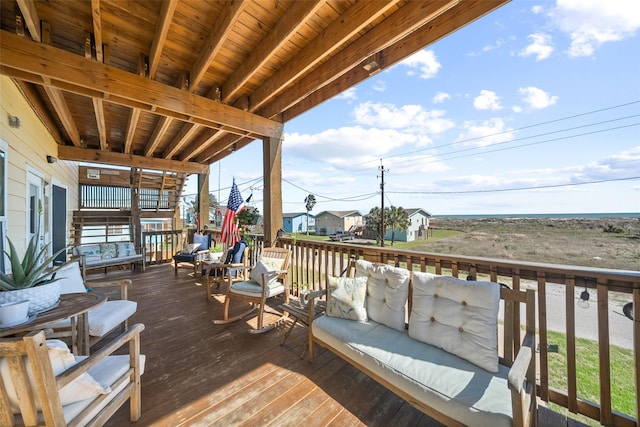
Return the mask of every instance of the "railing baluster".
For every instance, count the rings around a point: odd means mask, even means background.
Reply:
[[[600,393],[600,421],[602,425],[612,425],[611,410],[611,384],[610,361],[609,336],[608,290],[606,282],[598,281],[597,285],[598,305],[598,326],[599,348]]]

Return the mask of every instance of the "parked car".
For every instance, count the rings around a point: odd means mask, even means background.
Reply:
[[[342,232],[337,232],[331,235],[330,236],[330,240],[335,241],[351,240],[355,238],[355,237],[354,233],[350,232],[340,231]]]

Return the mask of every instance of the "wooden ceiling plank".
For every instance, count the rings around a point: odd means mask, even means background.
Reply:
[[[234,151],[240,150],[240,149],[254,141],[254,139],[250,138],[238,138],[234,143]],[[226,157],[230,153],[222,151],[219,151],[218,153],[211,157],[207,159],[208,164],[212,164]]]
[[[315,0],[313,1],[302,1],[294,2],[272,30],[240,65],[222,86],[222,101],[228,103],[234,103],[233,98],[241,87],[252,77],[255,72],[262,68],[269,59],[271,55],[284,45],[289,37],[294,34],[305,24],[306,20],[313,16],[321,6],[325,4],[327,0]]]
[[[38,42],[42,42],[40,20],[34,0],[15,0],[18,6],[26,24],[30,34],[33,40]]]
[[[335,21],[314,39],[289,62],[258,88],[251,96],[250,111],[255,112],[268,102],[276,97],[289,85],[325,58],[329,56],[343,44],[397,3],[397,0],[387,2],[383,8],[380,2],[373,1],[369,2],[357,2],[344,13],[339,19]]]
[[[200,154],[195,160],[200,163],[210,163],[209,159],[221,153],[225,153],[223,157],[229,154],[229,152],[236,151],[235,146],[234,146],[237,142],[246,138],[246,136],[242,136],[227,134],[216,141]],[[247,139],[251,141],[256,139],[251,137]],[[234,147],[232,150],[230,147]]]
[[[80,135],[67,104],[62,91],[56,88],[49,86],[45,84],[44,89],[50,100],[56,113],[69,137],[71,141],[75,146],[80,147],[82,144]]]
[[[161,54],[165,44],[171,22],[172,22],[175,11],[178,4],[178,0],[165,0],[162,3],[158,19],[158,23],[151,47],[149,57],[149,78],[154,79],[160,62]]]
[[[95,163],[113,165],[119,165],[144,169],[163,170],[168,170],[187,173],[206,173],[209,168],[209,164],[202,164],[194,162],[185,162],[165,159],[149,158],[144,156],[82,148],[66,145],[58,146],[58,155],[61,160],[65,160]]]
[[[162,156],[167,159],[171,158],[182,149],[195,134],[200,128],[200,127],[192,123],[185,123],[181,128],[178,134],[169,144],[167,148],[164,152]]]
[[[178,116],[185,115],[207,122],[214,128],[220,124],[269,137],[277,136],[282,131],[282,124],[248,112],[151,80],[143,78],[111,66],[86,60],[66,51],[50,46],[27,41],[4,30],[0,39],[0,49],[3,53],[0,57],[0,63],[4,66],[47,77],[53,85],[64,81],[66,90],[82,94],[88,91],[101,92],[103,98],[108,97],[110,102],[131,106],[147,105],[150,109],[155,106],[165,108],[165,116],[169,112]]]
[[[216,56],[241,14],[247,6],[248,2],[238,0],[230,2],[226,2],[220,15],[217,19],[203,46],[201,53],[192,66],[190,74],[190,84],[191,92],[195,92],[199,84],[202,80],[211,62]]]
[[[106,131],[106,127],[103,103],[101,99],[96,98],[92,98],[94,110],[99,137],[100,147],[103,151],[108,149],[107,142]]]
[[[439,16],[437,21],[419,28],[397,43],[388,47],[381,52],[384,59],[384,67],[389,67],[399,62],[414,52],[418,51],[450,34],[460,28],[466,23],[470,23],[504,4],[510,0],[465,0],[461,8],[450,8]],[[282,120],[286,122],[294,118],[349,88],[354,86],[366,79],[371,75],[359,65],[354,67],[348,72],[343,74],[329,85],[325,85],[320,89],[306,96],[290,108],[282,112]],[[271,104],[268,108],[272,108]]]
[[[446,2],[424,2],[410,1],[366,34],[339,52],[326,62],[298,81],[282,96],[260,111],[264,116],[269,117],[287,109],[299,102],[311,93],[329,84],[356,66],[360,66],[361,62],[373,54],[396,42],[446,11],[459,4],[459,0],[451,0]],[[389,66],[385,62],[384,67]]]
[[[100,0],[91,0],[91,6],[93,23],[94,37],[96,56],[96,60],[101,63],[103,62],[102,30],[102,24],[100,8]]]

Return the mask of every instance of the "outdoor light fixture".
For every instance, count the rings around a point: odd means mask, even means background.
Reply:
[[[371,75],[381,70],[382,66],[382,57],[380,51],[370,57],[364,61],[363,66],[364,70],[368,72],[370,76]]]
[[[590,296],[588,291],[586,287],[585,288],[580,295],[580,299],[578,302],[578,306],[584,309],[588,308],[589,306],[589,300]]]
[[[19,117],[10,115],[8,117],[9,122],[9,126],[13,128],[20,128],[21,126],[21,121]]]
[[[47,155],[46,158],[48,163],[51,164],[55,163],[57,162],[57,158],[53,156],[49,155]]]

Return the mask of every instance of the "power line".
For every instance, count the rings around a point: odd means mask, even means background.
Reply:
[[[398,194],[425,194],[434,195],[459,194],[493,193],[515,191],[525,191],[543,189],[565,187],[579,186],[602,183],[640,179],[640,176],[632,176],[634,177],[616,178],[601,180],[587,181],[579,183],[571,183],[547,185],[532,187],[504,188],[506,189],[478,190],[456,191],[390,191],[387,193]]]

